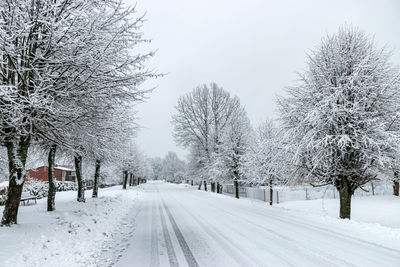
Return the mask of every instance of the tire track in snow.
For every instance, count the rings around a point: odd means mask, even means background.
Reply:
[[[181,207],[198,225],[204,229],[205,233],[215,240],[225,252],[237,262],[239,266],[245,266],[249,264],[249,262],[253,262],[254,265],[262,266],[263,264],[259,262],[255,262],[255,260],[242,254],[242,252],[239,248],[237,244],[230,238],[225,235],[215,227],[211,225],[209,226],[205,225],[202,221],[204,221],[203,217],[202,217],[197,214],[196,216],[186,208],[183,204],[178,201],[175,197],[171,196]],[[214,232],[214,235],[211,233]]]
[[[159,259],[158,240],[157,221],[157,211],[156,207],[157,203],[156,204],[154,200],[152,202],[152,216],[151,235],[151,259],[150,266],[152,267],[156,267],[160,266]]]
[[[355,265],[342,259],[338,257],[315,248],[311,248],[307,246],[301,246],[297,244],[296,240],[290,238],[270,228],[251,221],[247,219],[239,217],[232,213],[226,211],[222,211],[226,214],[230,215],[236,219],[240,219],[245,222],[262,230],[267,233],[276,237],[282,241],[287,243],[287,247],[290,247],[303,254],[304,255],[308,255],[316,259],[322,260],[326,265],[331,266],[351,266],[355,267]]]
[[[389,256],[395,256],[399,255],[398,253],[390,254],[394,252],[398,252],[397,250],[385,247],[354,237],[345,234],[341,234],[316,225],[299,221],[296,219],[294,217],[280,214],[273,214],[275,215],[268,218],[271,220],[276,221],[287,225],[291,227],[297,226],[300,228],[305,229],[305,228],[311,231],[325,235],[330,236],[348,244],[353,244],[359,247],[373,246],[377,250],[379,250]],[[314,252],[316,255],[323,256],[336,261],[343,265],[350,266],[357,266],[341,258],[336,255],[328,253],[314,247],[304,246],[310,252]],[[284,236],[273,230],[257,223],[249,219],[239,217],[235,214],[225,210],[221,211],[233,217],[238,218],[261,229],[272,232],[296,243],[296,241]],[[362,258],[366,256],[358,251],[352,251],[353,255]],[[382,259],[377,258],[373,259],[375,264],[378,266],[382,263]],[[338,244],[331,243],[332,247],[345,251]],[[259,214],[251,214],[255,218],[265,218]]]
[[[189,266],[190,267],[197,267],[199,266],[184,238],[179,228],[164,201],[163,202],[164,208],[169,218],[174,230],[176,236],[184,254],[186,260]]]
[[[242,217],[237,214],[230,212],[226,210],[213,205],[209,205],[208,207],[220,213],[225,213],[233,218],[238,219],[258,228],[271,235],[286,243],[288,247],[292,248],[296,251],[304,254],[304,247],[308,253],[308,255],[314,258],[318,258],[323,261],[329,261],[325,263],[331,266],[348,266],[355,266],[355,265],[338,257],[320,250],[316,248],[312,248],[308,246],[303,246],[297,243],[297,241],[268,227],[265,225],[261,225],[251,220]],[[290,225],[290,221],[285,221],[272,217],[268,220],[277,220],[281,223],[284,223]],[[260,215],[252,214],[253,217],[261,218],[266,219]],[[229,228],[234,229],[229,225],[224,224]],[[291,264],[286,261],[286,264]],[[203,201],[207,201],[205,198]],[[241,235],[239,230],[239,235]],[[243,237],[247,236],[242,235]]]
[[[166,222],[164,215],[162,211],[161,205],[158,205],[161,219],[161,224],[162,226],[165,243],[167,250],[168,257],[169,261],[171,267],[178,267],[179,265],[177,259],[171,240],[168,230]]]

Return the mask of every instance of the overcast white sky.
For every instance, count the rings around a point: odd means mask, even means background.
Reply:
[[[348,23],[359,27],[368,33],[373,34],[379,46],[387,44],[394,51],[393,60],[396,64],[400,64],[400,0],[339,0],[331,1],[325,0],[220,0],[125,0],[132,5],[136,3],[139,13],[147,12],[147,21],[143,29],[146,37],[152,39],[151,49],[159,49],[156,55],[148,65],[168,75],[156,81],[148,82],[143,86],[159,85],[148,101],[138,107],[141,124],[144,128],[139,132],[137,144],[148,156],[163,156],[169,151],[175,151],[182,157],[188,153],[175,145],[172,135],[171,117],[178,97],[190,91],[199,84],[215,82],[241,99],[253,124],[256,125],[266,118],[275,116],[275,95],[283,93],[284,87],[293,84],[297,77],[295,73],[305,68],[305,53],[316,46],[324,35],[336,32],[341,25]]]

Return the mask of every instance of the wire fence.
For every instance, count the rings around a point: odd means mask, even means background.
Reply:
[[[321,199],[334,199],[339,198],[339,194],[336,188],[332,186],[319,187],[307,186],[301,185],[303,186],[279,186],[273,187],[272,195],[273,203],[280,203],[289,201]],[[391,195],[393,192],[392,184],[388,183],[371,183],[364,186],[363,189],[357,189],[354,194],[354,197],[358,197],[378,195]],[[239,196],[242,197],[261,200],[269,203],[271,196],[270,188],[261,186],[257,187],[239,186]],[[223,184],[223,194],[230,195],[235,195],[234,184]]]

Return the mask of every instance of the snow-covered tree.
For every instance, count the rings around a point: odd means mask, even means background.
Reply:
[[[96,104],[108,100],[114,105],[119,105],[121,101],[136,101],[142,98],[145,92],[137,87],[146,79],[155,75],[144,68],[144,63],[152,54],[134,54],[131,48],[143,41],[140,29],[144,18],[135,16],[135,10],[124,6],[121,1],[79,0],[75,1],[59,0],[54,1],[6,0],[0,2],[0,74],[0,142],[8,149],[8,159],[10,168],[8,196],[3,216],[2,223],[6,225],[16,223],[20,197],[25,176],[25,165],[28,152],[32,140],[40,140],[48,143],[49,148],[60,146],[72,148],[65,137],[66,132],[77,129],[78,121],[89,120]],[[55,153],[50,149],[50,155]],[[81,156],[77,155],[78,162]]]
[[[192,154],[192,167],[197,166],[198,170],[203,170],[196,173],[202,173],[206,186],[206,181],[209,177],[206,173],[207,168],[210,163],[211,157],[220,141],[222,131],[227,126],[229,121],[232,116],[240,106],[238,97],[231,97],[229,93],[221,88],[217,84],[213,83],[209,85],[204,85],[197,87],[187,94],[179,98],[176,108],[177,113],[173,116],[174,132],[175,139],[178,144],[186,148],[190,148]]]
[[[292,164],[302,168],[321,185],[328,184],[335,186],[340,193],[340,218],[350,218],[351,204],[351,198],[355,190],[376,177],[375,169],[386,165],[390,160],[389,154],[396,150],[398,154],[399,132],[390,131],[390,122],[384,118],[389,116],[394,119],[398,118],[399,89],[399,74],[390,63],[389,54],[386,50],[377,48],[372,38],[360,30],[350,26],[344,26],[339,29],[338,33],[325,37],[320,46],[308,56],[308,69],[301,75],[301,79],[298,85],[287,89],[287,96],[278,98],[280,118],[285,135],[283,137],[288,151],[293,154]]]
[[[136,143],[132,140],[128,145],[125,145],[125,149],[123,151],[124,156],[121,160],[119,169],[123,174],[123,180],[122,184],[124,189],[127,189],[128,183],[131,185],[140,183],[140,181],[149,179],[152,173],[151,169],[151,165],[149,164],[149,160],[139,149]]]
[[[178,155],[174,152],[170,151],[164,158],[162,164],[162,178],[169,182],[174,182],[183,180],[186,167],[186,166],[185,162],[179,159]]]
[[[163,162],[162,158],[158,157],[154,157],[156,158],[151,158],[149,159],[152,170],[152,175],[150,179],[155,180],[162,180],[162,173],[163,165],[162,167]]]
[[[254,137],[247,148],[244,158],[244,163],[241,172],[246,177],[248,182],[252,184],[265,185],[269,185],[270,195],[270,205],[272,205],[273,199],[273,187],[278,184],[283,183],[289,175],[288,170],[290,166],[285,161],[288,155],[282,149],[281,135],[278,128],[275,124],[273,120],[267,119],[260,125],[255,133]]]
[[[54,91],[52,85],[56,78],[49,74],[49,69],[62,65],[61,59],[53,62],[54,43],[60,40],[60,33],[65,32],[66,28],[59,25],[64,23],[65,18],[79,8],[80,3],[76,4],[71,1],[34,1],[22,0],[12,1],[6,0],[0,2],[0,43],[0,74],[1,78],[0,85],[0,141],[8,149],[9,173],[9,190],[2,220],[2,225],[7,225],[17,223],[17,216],[22,188],[25,178],[25,165],[29,147],[33,138],[45,135],[49,132],[49,115],[53,113]]]
[[[245,176],[241,174],[241,170],[245,161],[245,153],[251,142],[252,128],[244,108],[241,107],[236,110],[231,117],[226,127],[221,132],[221,137],[218,142],[217,146],[212,155],[212,159],[209,168],[209,173],[211,174],[212,178],[218,181],[233,181],[235,189],[235,197],[239,199],[239,182],[244,182]]]

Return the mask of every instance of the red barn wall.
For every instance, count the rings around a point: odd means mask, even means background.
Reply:
[[[33,170],[27,170],[27,175],[29,178],[41,181],[48,181],[48,167],[44,166]]]
[[[62,181],[62,170],[56,169],[54,171],[54,175],[57,181]]]

